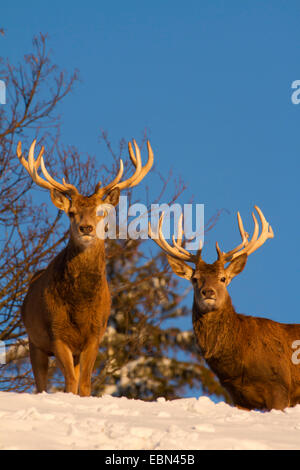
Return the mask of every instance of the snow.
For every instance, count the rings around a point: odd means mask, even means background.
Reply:
[[[170,401],[160,398],[155,402],[149,402],[109,396],[84,398],[70,394],[59,393],[34,395],[0,392],[0,450],[27,449],[91,449],[114,450],[187,450],[212,449],[300,449],[300,405],[281,411],[274,410],[264,413],[256,411],[249,412],[232,407],[222,402],[217,404],[206,397],[181,399]]]

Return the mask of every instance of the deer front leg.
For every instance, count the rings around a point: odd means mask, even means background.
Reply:
[[[76,393],[78,394],[78,387],[80,376],[80,355],[77,355],[73,357],[74,365],[74,370],[77,383],[77,389]]]
[[[37,394],[47,390],[47,385],[48,363],[48,355],[38,348],[29,340],[30,361],[31,360],[32,367],[35,380]]]
[[[78,373],[75,372],[73,356],[70,349],[64,342],[60,340],[56,340],[54,344],[54,350],[55,356],[61,369],[65,379],[65,392],[70,393],[77,394],[78,388]]]
[[[80,356],[80,370],[79,393],[80,396],[90,396],[91,392],[91,378],[94,366],[98,351],[99,345],[99,338],[91,338],[87,346]]]
[[[273,386],[270,395],[267,400],[267,407],[269,410],[274,409],[282,410],[289,406],[290,406],[289,394],[287,390],[283,387],[274,385],[276,386]]]

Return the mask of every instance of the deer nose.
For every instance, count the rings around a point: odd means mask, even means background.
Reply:
[[[215,291],[211,288],[203,288],[201,292],[202,296],[205,298],[216,298],[216,296]]]
[[[90,234],[93,230],[93,226],[89,225],[81,225],[80,227],[79,225],[79,230],[84,234]]]

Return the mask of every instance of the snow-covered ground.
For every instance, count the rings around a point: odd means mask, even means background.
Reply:
[[[186,450],[209,449],[300,449],[300,406],[287,409],[283,412],[274,410],[266,413],[241,411],[224,403],[216,404],[207,397],[182,399],[173,401],[166,401],[163,397],[154,402],[146,402],[108,396],[84,398],[62,393],[33,395],[0,392],[0,449],[94,449],[117,450]]]

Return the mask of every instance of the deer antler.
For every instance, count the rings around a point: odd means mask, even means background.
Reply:
[[[62,178],[63,184],[56,181],[48,172],[43,159],[44,147],[42,147],[36,160],[34,158],[34,151],[36,143],[34,139],[30,147],[27,160],[22,156],[21,142],[18,143],[17,150],[17,155],[21,163],[27,171],[35,183],[41,187],[50,190],[55,189],[59,191],[70,195],[79,193],[76,187],[68,183]],[[121,190],[127,188],[135,187],[144,178],[151,168],[153,164],[154,158],[153,152],[149,141],[147,141],[148,153],[148,160],[144,168],[142,165],[140,150],[135,140],[133,138],[133,144],[135,148],[136,156],[135,155],[130,141],[128,145],[130,159],[135,167],[135,172],[130,178],[120,183],[124,169],[123,161],[120,159],[120,167],[117,175],[109,184],[101,188],[101,182],[98,183],[95,189],[95,193],[99,196],[104,196],[110,189],[117,187]],[[39,166],[41,169],[45,180],[38,173]]]
[[[36,138],[32,143],[29,150],[28,155],[28,161],[24,158],[22,153],[21,142],[18,143],[17,148],[17,155],[21,163],[27,171],[35,183],[41,187],[46,189],[51,190],[55,189],[59,191],[70,195],[75,193],[78,194],[78,191],[76,187],[72,185],[65,182],[63,177],[63,184],[60,183],[53,179],[48,172],[45,166],[43,158],[44,150],[43,145],[36,160],[34,158],[34,153],[36,142]],[[45,178],[44,180],[38,173],[39,166],[40,167]]]
[[[252,215],[255,225],[253,234],[251,240],[248,242],[249,235],[244,229],[242,219],[239,213],[237,215],[239,228],[242,239],[242,243],[229,252],[222,252],[219,247],[218,243],[216,243],[216,247],[218,254],[218,259],[226,263],[231,261],[235,258],[244,253],[250,255],[266,242],[267,238],[274,238],[274,233],[272,228],[266,220],[262,212],[258,206],[254,206],[259,215],[262,226],[262,231],[259,237],[259,225],[254,213]],[[201,258],[202,242],[196,256],[190,253],[182,247],[182,241],[184,233],[182,227],[182,223],[183,215],[181,214],[178,223],[178,238],[176,242],[174,234],[172,238],[173,242],[173,246],[169,245],[165,239],[162,232],[162,226],[164,218],[164,211],[159,219],[158,230],[158,234],[155,234],[152,229],[149,221],[148,226],[148,233],[151,239],[152,239],[169,255],[175,258],[183,260],[197,264]]]
[[[136,156],[134,153],[131,142],[128,143],[128,149],[130,158],[135,168],[134,174],[128,179],[120,183],[122,177],[124,168],[122,159],[120,162],[120,168],[118,173],[115,179],[105,187],[101,188],[99,183],[97,186],[97,194],[102,196],[110,190],[110,189],[118,187],[121,191],[126,188],[131,188],[139,184],[142,179],[144,178],[151,168],[153,164],[154,158],[153,152],[149,141],[147,141],[148,155],[148,160],[145,166],[142,166],[141,155],[140,150],[135,140],[133,138],[133,143],[135,150]]]
[[[252,211],[252,215],[254,222],[254,229],[252,237],[250,241],[248,241],[249,235],[244,229],[242,219],[238,211],[238,214],[237,212],[239,230],[242,239],[242,243],[232,250],[228,252],[222,252],[219,247],[218,243],[216,243],[216,248],[218,253],[218,257],[226,262],[232,261],[235,258],[245,253],[248,255],[252,254],[256,250],[265,243],[268,238],[274,238],[274,233],[272,228],[266,220],[262,212],[258,206],[254,206],[259,216],[262,226],[262,230],[260,235],[258,238],[259,232],[259,225],[254,213]]]
[[[157,244],[161,248],[169,255],[175,258],[191,262],[196,264],[198,262],[201,255],[202,245],[202,241],[201,241],[199,250],[195,256],[189,252],[182,247],[182,242],[184,233],[182,226],[183,214],[180,215],[178,222],[178,238],[176,242],[174,234],[172,240],[174,246],[169,245],[165,239],[162,232],[162,226],[164,218],[164,211],[159,219],[158,230],[158,237],[153,231],[150,222],[148,222],[148,233],[151,239],[153,239]]]

